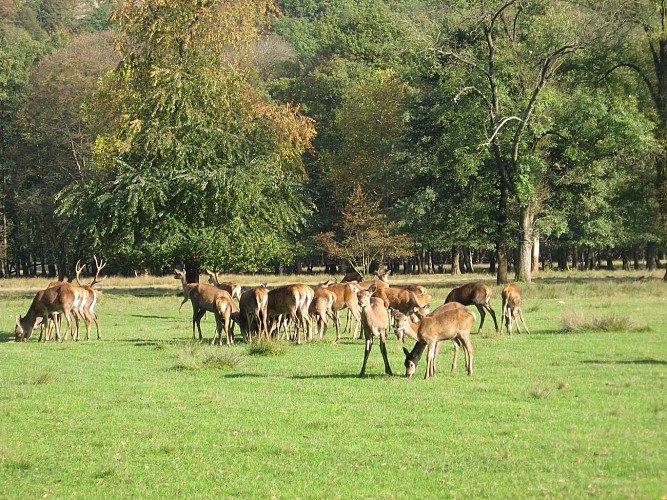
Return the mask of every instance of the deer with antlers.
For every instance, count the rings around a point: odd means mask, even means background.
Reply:
[[[90,284],[81,283],[80,273],[84,270],[85,265],[81,265],[79,260],[75,266],[76,276],[76,280],[79,285],[79,288],[85,292],[79,309],[83,317],[86,327],[86,335],[85,340],[90,340],[90,333],[92,322],[95,322],[97,334],[97,340],[101,339],[101,331],[98,316],[94,309],[103,291],[97,289],[95,286],[107,277],[105,276],[100,280],[99,275],[102,270],[108,264],[102,259],[98,260],[94,254],[96,269],[96,273],[94,278]]]

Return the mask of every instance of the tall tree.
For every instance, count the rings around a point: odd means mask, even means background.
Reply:
[[[651,197],[657,201],[658,215],[660,226],[658,233],[648,240],[647,254],[647,263],[650,268],[654,265],[656,244],[667,242],[667,1],[633,0],[620,2],[591,3],[592,7],[605,16],[613,21],[614,30],[610,30],[610,36],[605,39],[606,44],[601,44],[600,50],[607,60],[601,63],[601,69],[607,77],[618,72],[628,72],[636,76],[642,84],[639,95],[645,97],[642,103],[646,113],[656,123],[655,134],[661,151],[655,156],[655,169],[653,177],[654,189]],[[663,279],[667,282],[667,269]]]
[[[108,75],[86,107],[88,120],[98,134],[93,155],[98,179],[64,193],[61,211],[71,215],[90,237],[131,269],[147,265],[164,266],[182,258],[192,281],[198,277],[199,267],[205,265],[252,270],[264,267],[271,258],[289,258],[290,243],[311,207],[304,189],[301,155],[309,146],[314,130],[310,121],[301,117],[295,107],[270,104],[253,86],[254,72],[245,57],[248,45],[264,30],[276,9],[272,1],[225,1],[149,0],[145,2],[125,1],[113,17],[123,34],[118,45],[123,59],[116,70]]]
[[[426,40],[427,46],[453,64],[468,69],[468,74],[453,99],[466,106],[469,99],[481,100],[486,111],[483,116],[485,136],[480,142],[489,153],[496,168],[499,187],[498,202],[498,225],[496,245],[498,256],[497,282],[507,282],[507,258],[510,236],[508,223],[511,202],[518,202],[519,256],[515,277],[519,281],[531,281],[531,247],[533,240],[534,194],[545,165],[544,160],[532,146],[540,130],[536,125],[549,108],[544,97],[545,89],[552,85],[564,61],[582,46],[586,11],[567,1],[555,1],[483,0],[458,2],[445,8],[435,36]]]

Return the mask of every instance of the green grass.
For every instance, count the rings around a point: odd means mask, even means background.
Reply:
[[[313,498],[500,497],[618,497],[661,498],[667,494],[667,286],[658,279],[634,283],[632,274],[541,274],[531,286],[523,285],[524,311],[531,335],[495,335],[488,315],[482,335],[474,335],[475,374],[467,378],[461,361],[458,372],[450,374],[451,345],[443,346],[435,378],[423,381],[424,359],[414,379],[403,379],[402,350],[393,333],[388,343],[389,359],[396,376],[385,377],[379,347],[374,346],[364,380],[357,377],[363,358],[363,344],[348,337],[334,344],[330,330],[324,341],[300,345],[280,343],[218,347],[192,342],[190,309],[178,314],[177,283],[123,282],[106,289],[99,306],[103,340],[62,344],[0,342],[0,498],[72,497],[89,498],[242,497]],[[26,312],[35,291],[22,292],[0,284],[0,339],[13,340],[14,315]],[[413,277],[406,281],[427,283],[438,305],[458,280],[441,277]],[[201,323],[209,341],[215,328],[212,316]],[[494,285],[493,307],[500,313],[500,288]],[[568,317],[576,317],[577,330],[563,328]],[[314,283],[317,279],[300,277],[293,280]]]

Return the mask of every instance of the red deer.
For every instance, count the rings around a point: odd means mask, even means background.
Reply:
[[[397,314],[397,330],[402,330],[404,335],[408,335],[412,338],[417,338],[417,342],[412,351],[408,351],[404,346],[403,350],[405,355],[406,377],[411,377],[416,370],[418,362],[424,350],[428,348],[427,366],[425,375],[425,379],[435,374],[435,359],[437,351],[437,344],[443,340],[454,340],[455,348],[452,371],[456,369],[459,347],[462,343],[466,357],[466,367],[468,375],[472,375],[474,350],[470,338],[470,333],[474,323],[475,316],[464,307],[456,307],[449,310],[440,312],[437,316],[427,316],[418,323],[411,322],[408,316],[401,313]]]
[[[515,321],[517,333],[521,334],[518,318],[520,318],[527,333],[530,333],[526,325],[522,310],[522,301],[520,289],[515,284],[508,284],[503,290],[501,295],[502,299],[502,306],[501,323],[504,319],[507,332],[511,335],[511,333],[513,324]]]
[[[326,330],[328,327],[328,321],[329,317],[333,317],[332,307],[336,299],[336,294],[329,288],[325,285],[314,289],[314,297],[309,307],[308,314],[315,318],[317,326],[318,334],[319,338],[322,339]]]
[[[186,274],[185,270],[174,269],[175,274],[174,279],[180,279],[182,284],[183,292],[183,299],[179,307],[179,314],[183,305],[189,300],[189,296],[190,292],[198,283],[188,283],[186,278]]]
[[[367,362],[373,343],[374,337],[380,337],[380,349],[383,357],[386,375],[393,375],[387,356],[386,342],[389,320],[389,314],[383,300],[372,296],[377,288],[373,285],[367,290],[361,290],[358,294],[358,301],[361,312],[361,320],[362,330],[365,340],[365,346],[364,359],[359,377],[363,377],[365,374]]]
[[[379,289],[374,292],[373,296],[382,299],[385,303],[386,307],[395,309],[405,314],[417,314],[425,317],[428,313],[428,308],[430,304],[430,296],[428,295],[419,297],[411,291],[403,288],[390,286],[385,288]]]
[[[260,339],[264,336],[268,340],[268,320],[267,316],[268,290],[264,284],[247,290],[241,294],[239,302],[240,315],[240,319],[239,323],[243,334],[247,341],[252,341],[252,333],[255,331]]]
[[[15,338],[16,342],[24,342],[31,338],[35,326],[39,317],[43,323],[45,331],[48,332],[49,326],[49,320],[53,320],[56,332],[56,339],[61,340],[59,324],[55,319],[55,315],[63,314],[67,321],[67,329],[72,329],[72,318],[77,323],[76,327],[78,332],[78,317],[73,309],[78,306],[81,297],[81,293],[78,288],[68,283],[62,284],[37,292],[28,311],[24,317],[19,316],[16,321]],[[64,342],[67,330],[62,339]]]
[[[352,282],[361,290],[365,290],[369,289],[373,285],[378,289],[385,288],[389,286],[388,278],[391,273],[390,269],[389,271],[376,271],[374,279],[357,282]]]
[[[99,318],[94,309],[102,291],[94,287],[106,277],[99,279],[99,272],[107,265],[101,258],[98,262],[97,256],[94,256],[96,267],[96,273],[93,281],[89,284],[81,284],[80,275],[85,266],[80,266],[78,261],[76,265],[76,279],[79,284],[79,287],[87,292],[81,307],[86,325],[86,340],[90,340],[90,335],[91,323],[94,321],[96,325],[97,339],[101,339],[101,334],[99,322]]]
[[[300,334],[302,329],[306,328],[305,339],[312,335],[311,329],[312,325],[308,312],[309,307],[314,295],[313,289],[306,285],[298,284],[291,284],[278,287],[269,291],[268,295],[267,312],[268,319],[274,321],[268,331],[271,333],[280,329],[280,317],[284,316],[288,319],[295,325],[297,344],[301,344],[301,338]]]
[[[359,273],[356,271],[350,271],[345,274],[345,275],[341,280],[342,283],[349,282],[358,282],[363,281],[363,276]]]
[[[356,340],[360,317],[357,294],[359,290],[355,283],[336,283],[325,286],[326,288],[334,293],[336,298],[332,307],[334,324],[336,331],[336,341],[340,340],[340,311],[347,307],[348,311],[347,316],[347,320],[344,332],[349,330],[353,338]],[[352,325],[352,319],[356,320],[353,329]]]
[[[452,290],[446,298],[445,303],[454,302],[458,302],[466,306],[475,305],[481,315],[480,324],[477,333],[480,333],[484,323],[486,313],[485,308],[491,315],[494,322],[496,332],[499,332],[499,329],[495,313],[490,304],[490,300],[492,295],[492,291],[490,287],[480,282],[473,282]]]
[[[226,291],[234,298],[240,301],[241,292],[241,288],[240,284],[231,282],[218,282],[218,275],[221,272],[215,273],[207,269],[205,270],[209,277],[209,283],[221,289]]]
[[[212,285],[196,283],[192,284],[187,283],[184,270],[175,269],[176,274],[175,279],[181,278],[184,292],[184,299],[181,305],[189,299],[192,303],[193,311],[192,327],[193,335],[193,339],[195,339],[195,325],[197,328],[200,340],[203,339],[200,323],[202,318],[206,312],[213,312],[216,320],[216,332],[213,337],[211,344],[214,344],[217,337],[221,346],[222,342],[222,330],[225,330],[227,345],[234,344],[233,332],[230,326],[230,321],[234,313],[238,314],[238,310],[229,293]]]

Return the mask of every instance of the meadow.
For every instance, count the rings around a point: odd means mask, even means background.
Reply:
[[[423,381],[425,359],[412,380],[404,378],[402,346],[392,333],[387,346],[394,377],[385,376],[378,345],[371,351],[366,378],[357,377],[363,360],[363,342],[347,335],[336,344],[331,328],[324,340],[299,345],[284,343],[214,347],[191,341],[191,310],[188,304],[178,314],[180,284],[170,277],[110,278],[100,285],[104,292],[98,308],[103,340],[42,344],[13,342],[15,315],[25,314],[34,295],[48,280],[4,280],[0,285],[0,498],[164,498],[168,497],[347,498],[402,498],[423,496],[461,498],[530,498],[539,497],[666,498],[667,492],[667,286],[659,274],[637,281],[642,273],[600,271],[588,273],[539,273],[532,285],[523,285],[524,311],[531,335],[496,335],[489,315],[480,335],[474,334],[475,373],[468,378],[461,358],[458,371],[450,374],[451,345],[443,346],[435,377]],[[425,284],[439,305],[452,287],[479,278],[494,287],[493,307],[500,315],[500,289],[488,275],[395,276],[392,282]],[[326,276],[272,277],[269,282],[317,282]],[[235,276],[243,285],[256,285],[266,277]],[[215,324],[210,315],[201,325],[210,340]]]

